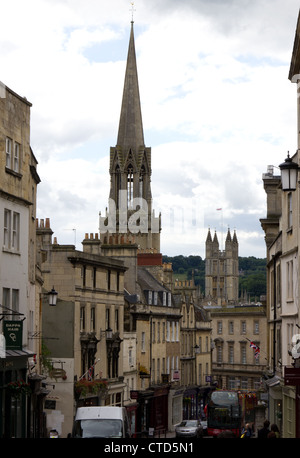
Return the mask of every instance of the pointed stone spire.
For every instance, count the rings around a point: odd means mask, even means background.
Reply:
[[[134,153],[138,153],[139,148],[144,145],[144,139],[142,118],[140,100],[137,68],[134,37],[133,22],[131,22],[131,29],[129,47],[128,51],[126,71],[124,84],[122,104],[119,125],[117,144],[125,149],[131,148],[135,149]]]
[[[233,241],[234,243],[238,243],[237,236],[236,237],[236,232],[234,229]]]
[[[210,229],[209,227],[208,232],[206,242],[212,242],[211,231],[210,233]]]
[[[215,245],[219,246],[219,244],[217,234],[215,230],[215,232],[213,242]]]
[[[232,241],[231,236],[230,230],[228,227],[228,230],[226,238],[226,242],[231,242]]]

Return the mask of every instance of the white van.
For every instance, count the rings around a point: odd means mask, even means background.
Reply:
[[[91,407],[81,407],[77,409],[73,428],[72,437],[77,438],[127,438],[131,436],[129,424],[126,409],[123,407],[100,407],[95,406]]]

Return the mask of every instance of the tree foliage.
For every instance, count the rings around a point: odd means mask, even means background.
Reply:
[[[250,257],[239,257],[239,292],[240,296],[245,292],[253,298],[259,299],[259,295],[266,295],[266,259],[257,258],[252,256]],[[194,274],[194,280],[196,285],[200,285],[201,291],[205,293],[205,260],[203,260],[201,256],[196,256],[192,255],[188,256],[179,255],[171,257],[163,255],[163,262],[172,263],[173,270],[175,278],[186,279],[191,279]]]

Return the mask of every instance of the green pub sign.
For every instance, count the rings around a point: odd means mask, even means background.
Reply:
[[[3,324],[3,333],[5,338],[6,348],[8,350],[22,350],[22,342],[23,326],[23,322],[21,321],[4,321]]]

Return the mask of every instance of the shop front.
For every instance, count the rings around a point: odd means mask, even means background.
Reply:
[[[137,437],[137,414],[138,404],[136,403],[131,403],[133,404],[125,405],[126,409],[130,426],[131,434],[132,437]]]
[[[141,437],[147,437],[149,432],[150,424],[150,414],[151,402],[153,394],[153,390],[147,390],[143,391],[138,391],[137,399],[138,401],[137,413],[136,422],[136,437],[140,438]]]
[[[183,411],[182,407],[183,405],[183,396],[184,390],[185,389],[182,388],[178,389],[170,389],[169,394],[169,412],[168,419],[169,423],[168,428],[169,431],[173,431],[175,430],[175,426],[181,423],[182,419]]]
[[[138,391],[137,399],[138,401],[136,424],[137,424],[136,431],[136,437],[148,437],[149,434],[152,435],[163,433],[168,430],[168,402],[169,386],[162,386],[143,391]]]
[[[200,406],[198,393],[199,395],[199,388],[196,386],[188,388],[184,391],[183,398],[183,418],[184,420],[189,419],[196,419],[200,418],[199,415],[199,406]]]
[[[150,427],[159,432],[164,432],[168,430],[168,399],[169,387],[164,387],[160,388],[156,388],[153,393],[153,396],[151,400],[150,409]]]
[[[28,358],[33,356],[31,353],[21,350],[6,350],[6,357],[0,359],[0,411],[1,415],[0,420],[0,438],[23,438],[30,437],[30,431],[28,431],[28,419],[30,416],[30,400],[31,390],[30,385],[27,381],[27,376]]]

